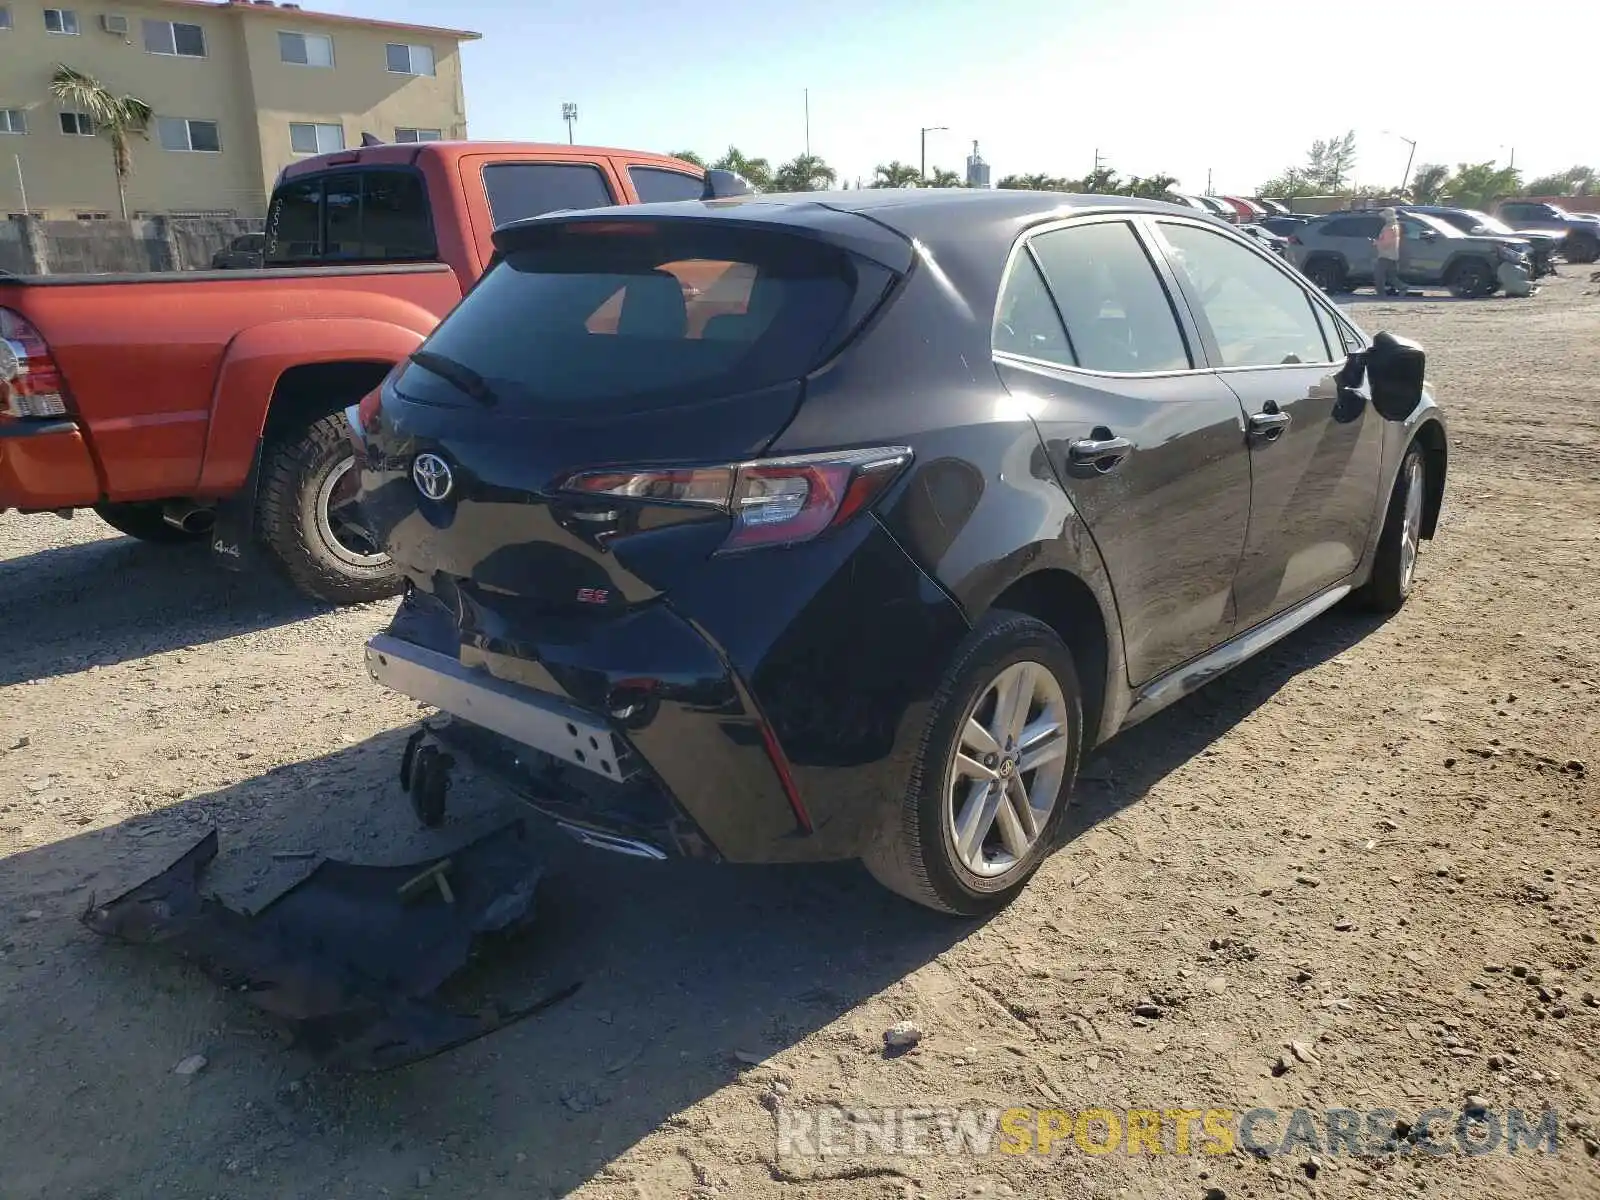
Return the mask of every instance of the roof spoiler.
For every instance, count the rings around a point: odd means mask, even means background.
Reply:
[[[703,200],[711,200],[756,194],[759,190],[742,176],[735,172],[727,170],[713,168],[706,171],[704,181]]]

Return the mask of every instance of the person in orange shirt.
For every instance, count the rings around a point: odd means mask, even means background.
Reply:
[[[1400,278],[1399,267],[1401,239],[1401,229],[1396,208],[1386,207],[1380,213],[1385,224],[1374,242],[1376,253],[1374,268],[1374,288],[1378,295],[1405,295],[1406,289]]]

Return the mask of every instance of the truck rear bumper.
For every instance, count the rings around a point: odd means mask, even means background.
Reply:
[[[91,453],[75,421],[68,420],[0,424],[0,512],[10,507],[29,512],[92,506],[101,499],[101,488]]]

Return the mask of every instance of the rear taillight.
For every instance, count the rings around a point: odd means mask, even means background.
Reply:
[[[43,337],[31,323],[13,310],[0,307],[0,417],[24,418],[33,417],[57,417],[67,414],[65,381]]]
[[[913,456],[907,447],[880,447],[812,454],[709,467],[613,469],[581,472],[561,480],[559,490],[594,497],[713,508],[731,515],[734,523],[722,551],[804,542],[842,524],[872,504],[902,472]]]

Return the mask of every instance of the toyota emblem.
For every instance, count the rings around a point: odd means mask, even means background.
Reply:
[[[434,501],[441,501],[450,495],[454,483],[452,470],[446,461],[436,454],[424,452],[415,458],[412,465],[412,477],[419,492],[425,497]]]

